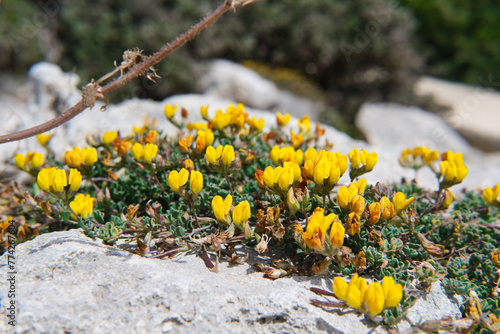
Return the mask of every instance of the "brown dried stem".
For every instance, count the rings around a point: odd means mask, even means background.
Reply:
[[[171,43],[166,45],[150,57],[132,67],[129,71],[102,87],[100,87],[96,84],[96,94],[92,101],[86,101],[82,100],[57,117],[37,126],[10,134],[0,136],[0,144],[25,139],[50,130],[59,126],[67,122],[83,111],[88,107],[92,107],[97,97],[102,98],[136,78],[147,74],[149,70],[163,60],[174,51],[190,41],[205,29],[209,27],[213,24],[230,9],[234,10],[236,6],[245,5],[254,1],[242,0],[225,0],[224,4],[221,5],[211,13],[176,39]],[[116,73],[116,70],[109,73]]]

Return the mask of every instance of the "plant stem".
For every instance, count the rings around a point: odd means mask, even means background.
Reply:
[[[228,184],[231,195],[233,198],[234,200],[234,193],[231,183],[229,179],[229,175],[228,174],[224,174],[226,180]]]

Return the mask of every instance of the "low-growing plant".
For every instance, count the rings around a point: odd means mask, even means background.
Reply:
[[[225,256],[234,263],[246,259],[234,246],[242,244],[262,252],[285,251],[286,258],[271,264],[258,263],[255,267],[271,280],[294,274],[305,275],[334,274],[333,293],[314,289],[319,294],[335,296],[338,301],[310,301],[320,307],[353,307],[373,320],[392,326],[402,319],[419,296],[439,279],[447,291],[467,296],[463,309],[463,322],[442,322],[423,325],[439,328],[456,328],[476,326],[478,332],[498,328],[499,306],[500,241],[497,227],[500,185],[485,189],[482,196],[476,192],[466,192],[461,200],[455,200],[449,188],[462,182],[468,172],[461,153],[432,151],[424,147],[403,150],[400,165],[415,169],[432,168],[439,188],[435,192],[422,189],[414,182],[389,185],[369,185],[361,176],[377,167],[377,153],[354,149],[347,155],[326,151],[319,146],[324,132],[319,123],[312,127],[307,116],[299,120],[297,126],[290,126],[290,115],[277,114],[276,123],[265,128],[264,120],[248,116],[243,105],[228,105],[227,110],[211,110],[209,106],[201,106],[201,122],[185,123],[187,111],[180,106],[165,105],[165,115],[178,129],[178,134],[166,134],[152,122],[134,128],[128,136],[115,131],[88,137],[89,148],[73,148],[65,154],[64,161],[55,161],[47,135],[38,138],[47,149],[46,154],[30,152],[16,157],[16,165],[37,178],[31,190],[24,193],[15,183],[2,193],[15,193],[15,200],[2,196],[4,224],[13,218],[18,226],[18,239],[27,240],[43,232],[80,227],[91,237],[113,244],[120,240],[137,245],[137,253],[149,258],[159,258],[189,251],[200,251],[210,268],[215,271]],[[350,184],[338,184],[344,175],[350,179]],[[354,275],[348,283],[339,276]],[[360,274],[376,280],[369,284]],[[209,252],[214,252],[216,261],[210,259]]]

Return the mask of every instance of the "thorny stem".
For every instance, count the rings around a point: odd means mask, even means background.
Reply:
[[[97,86],[101,95],[105,97],[110,93],[126,84],[132,80],[148,73],[149,69],[162,61],[173,52],[185,44],[193,39],[204,30],[213,24],[224,14],[231,9],[234,11],[236,5],[244,5],[251,2],[244,0],[235,1],[231,0],[225,0],[224,4],[221,5],[215,10],[172,42],[166,45],[161,49],[141,63],[136,64],[129,71],[102,87]],[[82,100],[67,110],[57,117],[39,125],[10,134],[0,136],[0,144],[24,139],[46,132],[59,126],[67,122],[82,112],[88,107],[92,107],[88,103],[84,103],[83,97]]]

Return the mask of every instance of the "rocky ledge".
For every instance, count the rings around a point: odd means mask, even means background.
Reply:
[[[310,286],[331,290],[331,279],[324,276],[308,277],[293,276],[275,280],[264,279],[261,272],[254,271],[252,264],[258,261],[268,261],[249,248],[240,250],[250,255],[246,263],[231,266],[227,261],[221,262],[219,273],[210,272],[198,254],[184,254],[171,259],[149,259],[138,256],[118,247],[110,247],[86,237],[79,229],[42,235],[31,241],[18,245],[16,249],[17,268],[16,285],[18,314],[17,319],[16,333],[248,333],[386,333],[387,329],[376,325],[351,309],[327,309],[311,305],[310,299],[323,299],[310,291]],[[440,319],[444,316],[460,317],[457,300],[445,294],[439,283],[435,283],[428,294],[424,293],[408,314],[407,319],[416,324],[424,320]],[[1,302],[0,331],[3,333],[12,328],[6,315],[8,283],[4,278],[0,283],[0,298]],[[0,257],[0,268],[6,273],[7,254]],[[404,320],[398,327],[399,332],[411,326]]]

